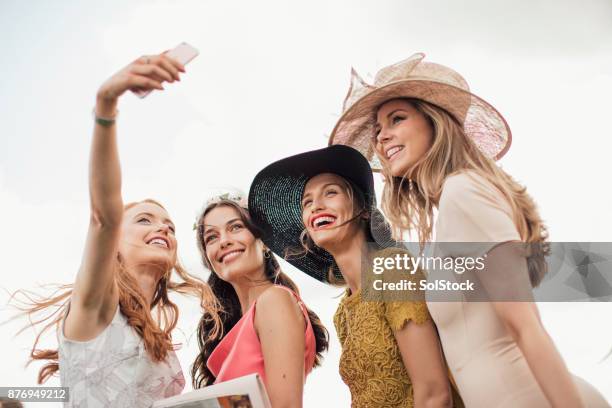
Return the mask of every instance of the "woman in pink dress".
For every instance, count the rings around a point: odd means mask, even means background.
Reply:
[[[280,269],[279,265],[271,251],[261,241],[261,231],[251,221],[244,198],[227,194],[208,202],[197,222],[197,239],[203,262],[210,271],[208,282],[219,303],[217,312],[213,309],[203,314],[198,329],[198,338],[201,351],[192,366],[193,386],[197,388],[254,373],[259,374],[265,384],[273,407],[302,407],[303,384],[310,371],[320,363],[322,352],[328,348],[328,334],[317,316],[304,305],[299,296],[297,287]]]
[[[492,301],[469,302],[471,293],[462,290],[454,301],[435,301],[433,291],[427,295],[429,310],[437,326],[448,363],[466,407],[510,407],[514,408],[549,407],[606,407],[610,406],[592,386],[571,374],[542,324],[536,305],[530,299],[531,287],[539,284],[546,270],[545,260],[547,232],[534,203],[523,187],[494,162],[510,148],[511,134],[507,123],[495,108],[471,92],[465,80],[456,72],[442,65],[422,61],[424,54],[416,54],[408,59],[382,69],[377,74],[373,84],[367,84],[353,72],[352,84],[344,104],[344,111],[331,136],[330,144],[347,144],[360,150],[383,175],[385,180],[382,207],[397,232],[415,231],[422,245],[436,237],[437,243],[480,243],[476,245],[464,245],[462,256],[486,257],[486,269],[477,276]],[[454,245],[436,245],[438,256],[455,256]],[[528,242],[534,250],[525,257],[512,242]],[[447,278],[462,281],[460,275],[451,272]],[[434,225],[434,209],[439,213]]]

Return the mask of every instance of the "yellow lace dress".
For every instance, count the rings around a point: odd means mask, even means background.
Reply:
[[[339,369],[341,377],[350,389],[353,408],[405,408],[414,406],[412,384],[403,362],[401,354],[394,335],[394,331],[401,330],[410,320],[419,325],[431,319],[425,300],[403,301],[370,301],[372,294],[362,296],[361,290],[351,294],[348,288],[334,316],[334,323],[342,349]],[[454,407],[464,407],[460,397],[453,388]],[[422,273],[418,273],[414,278],[423,277]]]

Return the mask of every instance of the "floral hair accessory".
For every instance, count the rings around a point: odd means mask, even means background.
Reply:
[[[248,205],[246,195],[239,191],[234,192],[226,192],[222,194],[209,198],[205,203],[205,207],[218,203],[222,201],[232,201],[234,202],[243,208],[247,209]]]
[[[231,201],[237,204],[244,209],[248,209],[248,205],[247,198],[246,194],[239,190],[233,190],[235,191],[226,192],[212,196],[206,200],[204,205],[201,211],[199,212],[193,225],[193,230],[196,230],[198,227],[198,221],[202,213],[210,206],[218,203],[224,201]]]

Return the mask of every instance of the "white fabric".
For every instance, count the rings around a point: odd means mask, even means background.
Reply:
[[[117,306],[117,311],[108,327],[94,339],[83,342],[70,340],[64,337],[63,328],[58,332],[60,377],[61,385],[69,388],[69,402],[64,403],[64,407],[84,407],[91,408],[98,407],[133,408],[148,407],[156,400],[180,394],[184,387],[185,381],[181,367],[174,351],[170,352],[166,361],[159,363],[153,362],[145,350],[143,340],[128,324],[126,318]]]

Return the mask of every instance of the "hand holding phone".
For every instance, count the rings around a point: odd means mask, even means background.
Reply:
[[[192,46],[184,42],[183,42],[174,48],[162,54],[173,59],[183,65],[185,65],[199,55],[199,51]],[[152,89],[132,89],[132,92],[141,98],[146,97],[150,92],[151,94]],[[144,62],[146,64],[152,62],[149,60]]]

